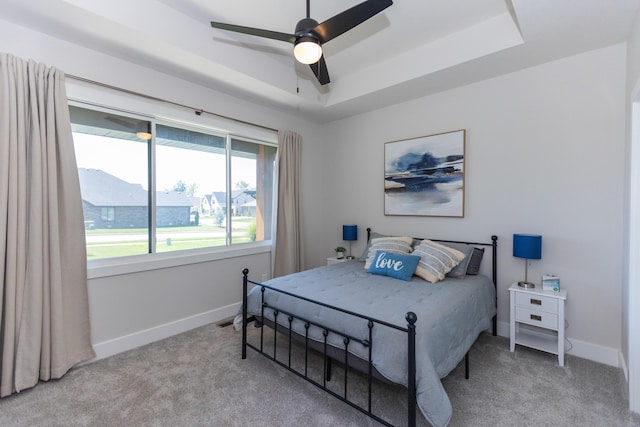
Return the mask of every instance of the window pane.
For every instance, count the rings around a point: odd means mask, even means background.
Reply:
[[[150,123],[145,120],[71,106],[70,110],[75,152],[80,180],[86,234],[87,254],[88,260],[149,253],[148,210],[148,140],[139,138],[138,132],[149,132]]]
[[[226,245],[226,138],[219,136],[161,125],[156,125],[156,186],[158,190],[156,198],[156,251],[161,252]]]
[[[273,181],[276,153],[276,148],[271,146],[233,139],[231,151],[232,218],[232,230],[231,234],[232,244],[271,239],[272,206],[273,196]]]

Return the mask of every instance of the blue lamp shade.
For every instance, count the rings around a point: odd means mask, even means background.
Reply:
[[[524,234],[513,234],[513,256],[516,257],[528,259],[541,259],[541,252],[542,236],[538,235]]]
[[[346,241],[356,241],[358,237],[357,236],[357,225],[343,225],[343,240]]]

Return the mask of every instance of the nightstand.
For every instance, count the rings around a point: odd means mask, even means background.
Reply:
[[[350,260],[345,257],[343,258],[330,257],[326,259],[327,265],[330,265],[345,262],[346,262]]]
[[[515,283],[509,287],[510,297],[510,351],[514,353],[516,344],[525,346],[558,355],[559,366],[564,366],[565,316],[565,303],[567,296],[567,291],[562,289],[558,292],[548,291],[537,288],[524,288]],[[521,324],[532,325],[545,330],[541,331],[520,326]]]

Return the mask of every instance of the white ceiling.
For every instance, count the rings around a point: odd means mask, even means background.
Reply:
[[[293,33],[296,23],[307,14],[304,0],[1,0],[0,18],[145,66],[259,103],[299,113],[316,122],[325,122],[492,77],[562,57],[625,41],[640,7],[640,0],[395,0],[392,6],[359,26],[324,45],[324,52],[331,80],[329,85],[319,86],[308,66],[297,64],[292,55],[292,46],[286,43],[210,28],[210,20],[289,33]],[[322,22],[363,0],[313,0],[311,4],[311,17]]]

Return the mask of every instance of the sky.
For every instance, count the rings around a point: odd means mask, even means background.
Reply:
[[[99,169],[128,182],[140,184],[147,190],[147,145],[138,142],[79,133],[73,134],[77,166],[80,168]],[[218,154],[188,150],[165,146],[156,146],[156,186],[158,190],[171,190],[178,181],[183,180],[187,185],[198,183],[195,196],[199,196],[216,191],[226,191],[225,186],[226,177],[225,156]],[[255,188],[255,160],[235,157],[232,160],[232,181],[234,185],[241,180],[248,183],[250,187]]]

